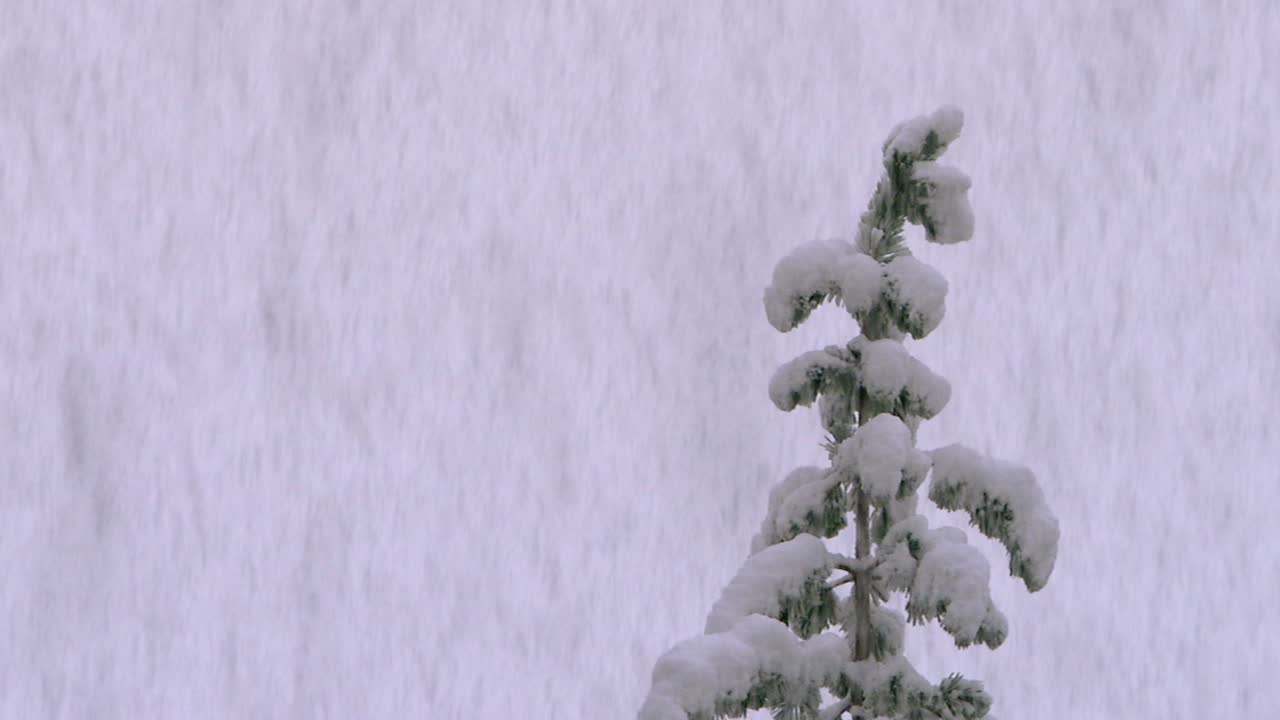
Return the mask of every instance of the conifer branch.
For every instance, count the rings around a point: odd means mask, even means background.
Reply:
[[[828,582],[826,586],[827,590],[833,590],[844,585],[855,581],[855,575],[849,574],[834,581]]]

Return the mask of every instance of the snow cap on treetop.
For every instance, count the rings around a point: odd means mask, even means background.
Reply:
[[[944,148],[958,138],[963,127],[964,115],[960,109],[952,105],[944,105],[930,114],[920,116],[899,124],[891,131],[884,145],[884,157],[886,161],[890,160],[894,152],[909,155],[918,155],[923,151],[929,133],[934,132],[940,146]]]

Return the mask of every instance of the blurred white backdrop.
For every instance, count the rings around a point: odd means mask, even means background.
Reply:
[[[913,351],[953,383],[951,406],[920,431],[923,448],[959,441],[1034,468],[1062,524],[1061,558],[1047,589],[1028,596],[992,550],[994,596],[1011,621],[1003,648],[957,651],[937,629],[909,629],[907,653],[930,678],[957,670],[985,681],[1001,718],[1270,718],[1280,711],[1274,597],[1280,586],[1273,508],[1280,499],[1273,407],[1280,396],[1280,184],[1274,119],[1280,115],[1280,12],[1269,2],[896,3],[770,3],[60,2],[4,0],[0,36],[0,409],[5,441],[0,454],[0,716],[7,718],[584,718],[633,716],[660,652],[700,630],[713,601],[745,557],[772,485],[794,466],[822,461],[815,412],[778,413],[767,400],[767,378],[782,360],[857,332],[840,309],[826,308],[795,334],[777,335],[759,302],[774,261],[802,241],[850,234],[878,175],[878,147],[894,123],[951,102],[966,110],[967,128],[947,158],[971,175],[978,231],[970,245],[914,248],[950,280],[947,320]]]

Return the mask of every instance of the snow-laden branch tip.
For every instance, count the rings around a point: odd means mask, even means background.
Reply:
[[[769,383],[769,395],[775,406],[784,411],[789,411],[798,406],[807,406],[813,403],[819,393],[833,384],[849,378],[852,366],[844,349],[834,346],[823,350],[809,351],[780,366],[775,372]]]
[[[768,320],[778,331],[787,332],[802,323],[817,305],[840,292],[840,286],[835,270],[845,256],[853,252],[852,247],[838,239],[804,243],[777,262],[772,275],[772,283],[765,289],[764,302]]]
[[[968,544],[963,530],[951,527],[930,529],[924,516],[916,515],[896,523],[888,532],[878,548],[878,562],[874,574],[876,582],[890,590],[904,590],[908,592],[907,615],[914,623],[936,619],[961,648],[980,642],[994,649],[1003,643],[1007,635],[1007,624],[1003,615],[993,604],[990,593],[990,569],[984,555]]]
[[[848,344],[848,348],[855,358],[858,384],[879,402],[890,405],[901,403],[905,412],[926,419],[932,418],[942,410],[950,399],[951,389],[949,382],[909,354],[901,342],[888,338],[872,340],[860,335]]]
[[[766,288],[763,299],[768,320],[779,332],[788,332],[806,320],[817,306],[829,299],[838,299],[854,319],[859,319],[880,301],[886,281],[885,265],[843,241],[835,239],[805,243],[796,248],[777,263],[773,271],[771,284]]]
[[[825,591],[825,582],[831,571],[832,559],[822,540],[812,535],[802,534],[788,541],[771,546],[749,557],[714,605],[706,623],[706,633],[724,632],[748,615],[755,614],[777,617],[789,603],[815,591]]]
[[[898,329],[918,339],[925,337],[937,327],[945,315],[946,280],[933,268],[905,251],[883,263],[841,241],[831,240],[804,244],[782,259],[774,269],[773,282],[765,291],[764,302],[768,320],[778,331],[787,332],[802,323],[818,305],[828,300],[837,300],[854,319],[861,323],[877,308],[881,308]]]
[[[990,569],[985,557],[975,548],[964,543],[952,542],[938,542],[922,554],[910,592],[907,608],[909,617],[917,621],[937,618],[940,624],[955,640],[958,645],[967,646],[975,641],[992,605],[990,594]]]
[[[847,525],[842,494],[839,487],[839,476],[830,469],[805,466],[794,470],[770,492],[768,511],[758,533],[752,538],[751,553],[755,554],[772,545],[789,540],[803,533],[824,537],[832,537]]]
[[[942,509],[967,511],[973,524],[985,535],[1002,543],[1007,549],[1010,559],[1009,569],[1011,574],[1022,579],[1029,591],[1034,592],[1044,587],[1055,565],[1059,536],[1058,521],[1046,504],[1043,494],[1031,471],[1022,466],[992,458],[962,445],[954,444],[931,452],[933,467],[929,498]]]
[[[949,284],[937,270],[912,255],[899,255],[885,265],[883,293],[895,324],[903,331],[918,339],[925,337],[939,325],[945,314],[945,300]]]
[[[926,240],[940,244],[954,244],[970,240],[973,234],[975,219],[966,194],[971,185],[971,180],[965,173],[953,167],[932,162],[916,162],[913,168],[913,178],[921,184],[923,193],[915,212],[908,216],[909,220],[923,226],[926,232]]]
[[[848,663],[844,674],[852,693],[856,692],[863,697],[859,707],[865,711],[864,717],[931,717],[952,720],[976,720],[986,717],[992,701],[980,682],[969,680],[956,675],[949,676],[935,686],[923,678],[905,657],[897,654],[882,661],[867,660]]]
[[[770,380],[769,397],[780,410],[790,411],[797,407],[810,405],[821,395],[834,392],[853,398],[860,389],[887,408],[898,408],[904,413],[927,419],[939,413],[949,401],[951,390],[949,382],[912,356],[899,341],[887,338],[874,341],[860,334],[845,347],[834,346],[804,353],[779,367]]]
[[[692,714],[741,715],[748,707],[748,698],[755,694],[758,699],[778,701],[766,692],[752,692],[771,687],[783,687],[792,692],[799,688],[813,689],[832,684],[838,679],[849,657],[848,643],[838,635],[828,633],[801,640],[780,621],[753,614],[723,632],[695,637],[678,644],[660,658],[654,669],[651,689],[639,712],[638,720],[686,720]]]

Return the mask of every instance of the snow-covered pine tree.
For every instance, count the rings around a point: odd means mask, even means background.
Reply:
[[[961,172],[936,161],[960,132],[964,118],[958,109],[945,107],[895,127],[882,147],[884,171],[852,244],[831,240],[804,245],[779,262],[763,298],[768,319],[781,332],[792,330],[826,299],[844,305],[862,332],[846,345],[806,353],[782,366],[770,381],[770,399],[784,411],[818,402],[830,466],[796,468],[771,491],[767,515],[751,546],[751,555],[711,610],[704,634],[681,643],[659,658],[639,720],[682,720],[740,716],[752,709],[771,708],[776,717],[866,720],[885,718],[964,720],[987,717],[991,701],[979,682],[952,675],[935,685],[919,675],[901,653],[905,625],[937,620],[960,648],[980,642],[994,649],[1007,637],[1007,621],[991,601],[988,562],[957,527],[931,528],[917,510],[917,491],[931,473],[928,498],[942,509],[964,511],[981,533],[1005,545],[1010,571],[1033,593],[1045,585],[1056,559],[1059,529],[1030,470],[955,444],[925,453],[914,446],[918,423],[939,413],[950,397],[950,385],[906,352],[903,337],[924,338],[942,321],[947,284],[937,271],[914,257],[903,243],[903,222],[920,224],[928,241],[949,245],[971,239],[974,221],[966,194],[971,181]],[[824,542],[847,529],[851,514],[856,535],[854,558],[830,551]],[[893,593],[904,593],[906,616],[884,605]]]

